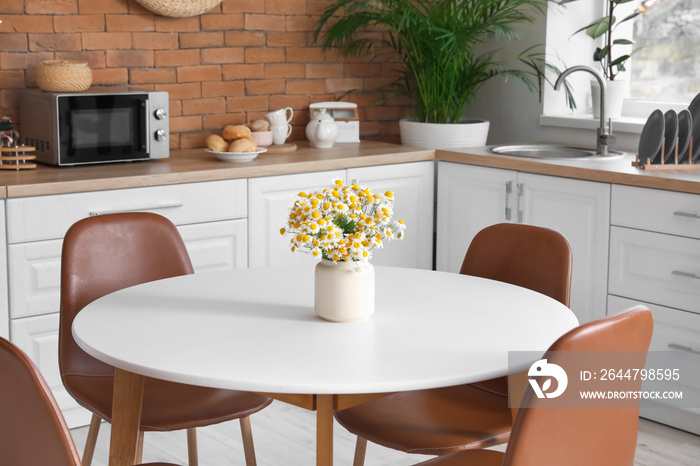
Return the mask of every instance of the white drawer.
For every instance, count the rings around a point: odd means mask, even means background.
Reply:
[[[651,189],[616,185],[612,185],[611,224],[616,225],[684,236],[695,238],[700,238],[700,195],[689,194]]]
[[[690,311],[700,314],[700,240],[617,227],[612,227],[610,239],[609,293],[629,298]]]
[[[80,193],[11,199],[7,203],[8,243],[13,243],[62,238],[69,227],[78,220],[89,216],[112,212],[131,211],[150,211],[159,213],[178,225],[207,222],[245,217],[247,213],[247,180],[224,180],[207,182]]]
[[[613,314],[640,304],[647,306],[654,314],[654,328],[647,365],[647,369],[654,369],[654,360],[660,360],[654,353],[664,351],[670,352],[669,359],[663,358],[664,365],[671,364],[678,369],[681,379],[677,381],[645,382],[644,390],[683,391],[684,406],[695,406],[693,407],[672,407],[671,402],[660,400],[651,407],[642,409],[641,416],[700,434],[700,405],[691,401],[700,399],[700,343],[700,315],[656,305],[631,300],[609,295],[608,304],[608,314]]]

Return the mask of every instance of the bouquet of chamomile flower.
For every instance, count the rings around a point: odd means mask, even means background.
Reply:
[[[299,193],[289,215],[287,226],[280,229],[281,235],[290,234],[291,251],[303,251],[334,262],[347,261],[358,261],[371,259],[373,249],[383,247],[384,241],[404,239],[405,223],[401,220],[392,222],[394,196],[390,190],[382,194],[373,194],[369,188],[354,184],[348,185],[338,178],[332,187]]]

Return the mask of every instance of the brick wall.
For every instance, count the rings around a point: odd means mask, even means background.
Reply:
[[[268,111],[286,107],[294,108],[292,140],[302,140],[309,116],[308,107],[310,103],[341,98],[359,104],[362,138],[398,142],[398,119],[411,113],[405,100],[395,99],[376,107],[370,102],[380,96],[374,89],[392,80],[391,66],[364,58],[345,58],[337,51],[323,52],[311,41],[317,18],[329,1],[297,0],[226,0],[205,15],[186,18],[173,18],[156,15],[133,0],[0,0],[0,106],[0,110],[18,122],[21,132],[21,117],[17,108],[19,89],[35,86],[35,69],[42,60],[61,59],[87,61],[93,72],[93,85],[131,85],[170,92],[171,148],[203,147],[206,136],[228,124],[241,124],[260,118]]]

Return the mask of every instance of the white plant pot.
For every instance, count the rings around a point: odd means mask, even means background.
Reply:
[[[454,124],[443,124],[419,122],[414,119],[403,119],[399,121],[401,141],[403,145],[432,149],[445,149],[465,147],[481,147],[486,145],[489,127],[489,122],[484,120],[466,119]]]
[[[606,80],[605,84],[605,106],[606,120],[609,118],[620,118],[622,113],[623,102],[628,90],[628,83],[623,80],[616,80],[612,81]],[[594,80],[591,83],[591,91],[593,114],[594,119],[600,118],[600,87],[598,81]]]
[[[343,261],[335,263],[329,260],[323,259],[316,265],[315,272],[314,307],[317,315],[326,320],[336,322],[355,322],[365,320],[374,313],[375,285],[375,278],[374,267],[368,261],[352,262]]]

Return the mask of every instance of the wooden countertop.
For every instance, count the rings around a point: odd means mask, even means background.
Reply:
[[[331,149],[314,149],[304,142],[298,142],[299,149],[295,152],[280,154],[263,153],[253,161],[238,163],[221,162],[203,149],[175,150],[170,158],[128,163],[101,164],[59,168],[41,165],[35,170],[0,172],[0,198],[9,198],[104,190],[277,175],[421,161],[437,159],[446,161],[547,175],[700,194],[700,171],[668,171],[660,172],[646,171],[631,166],[632,154],[609,160],[580,160],[574,161],[533,159],[492,154],[485,148],[470,148],[436,151],[373,141],[364,141],[360,143],[338,143]]]

